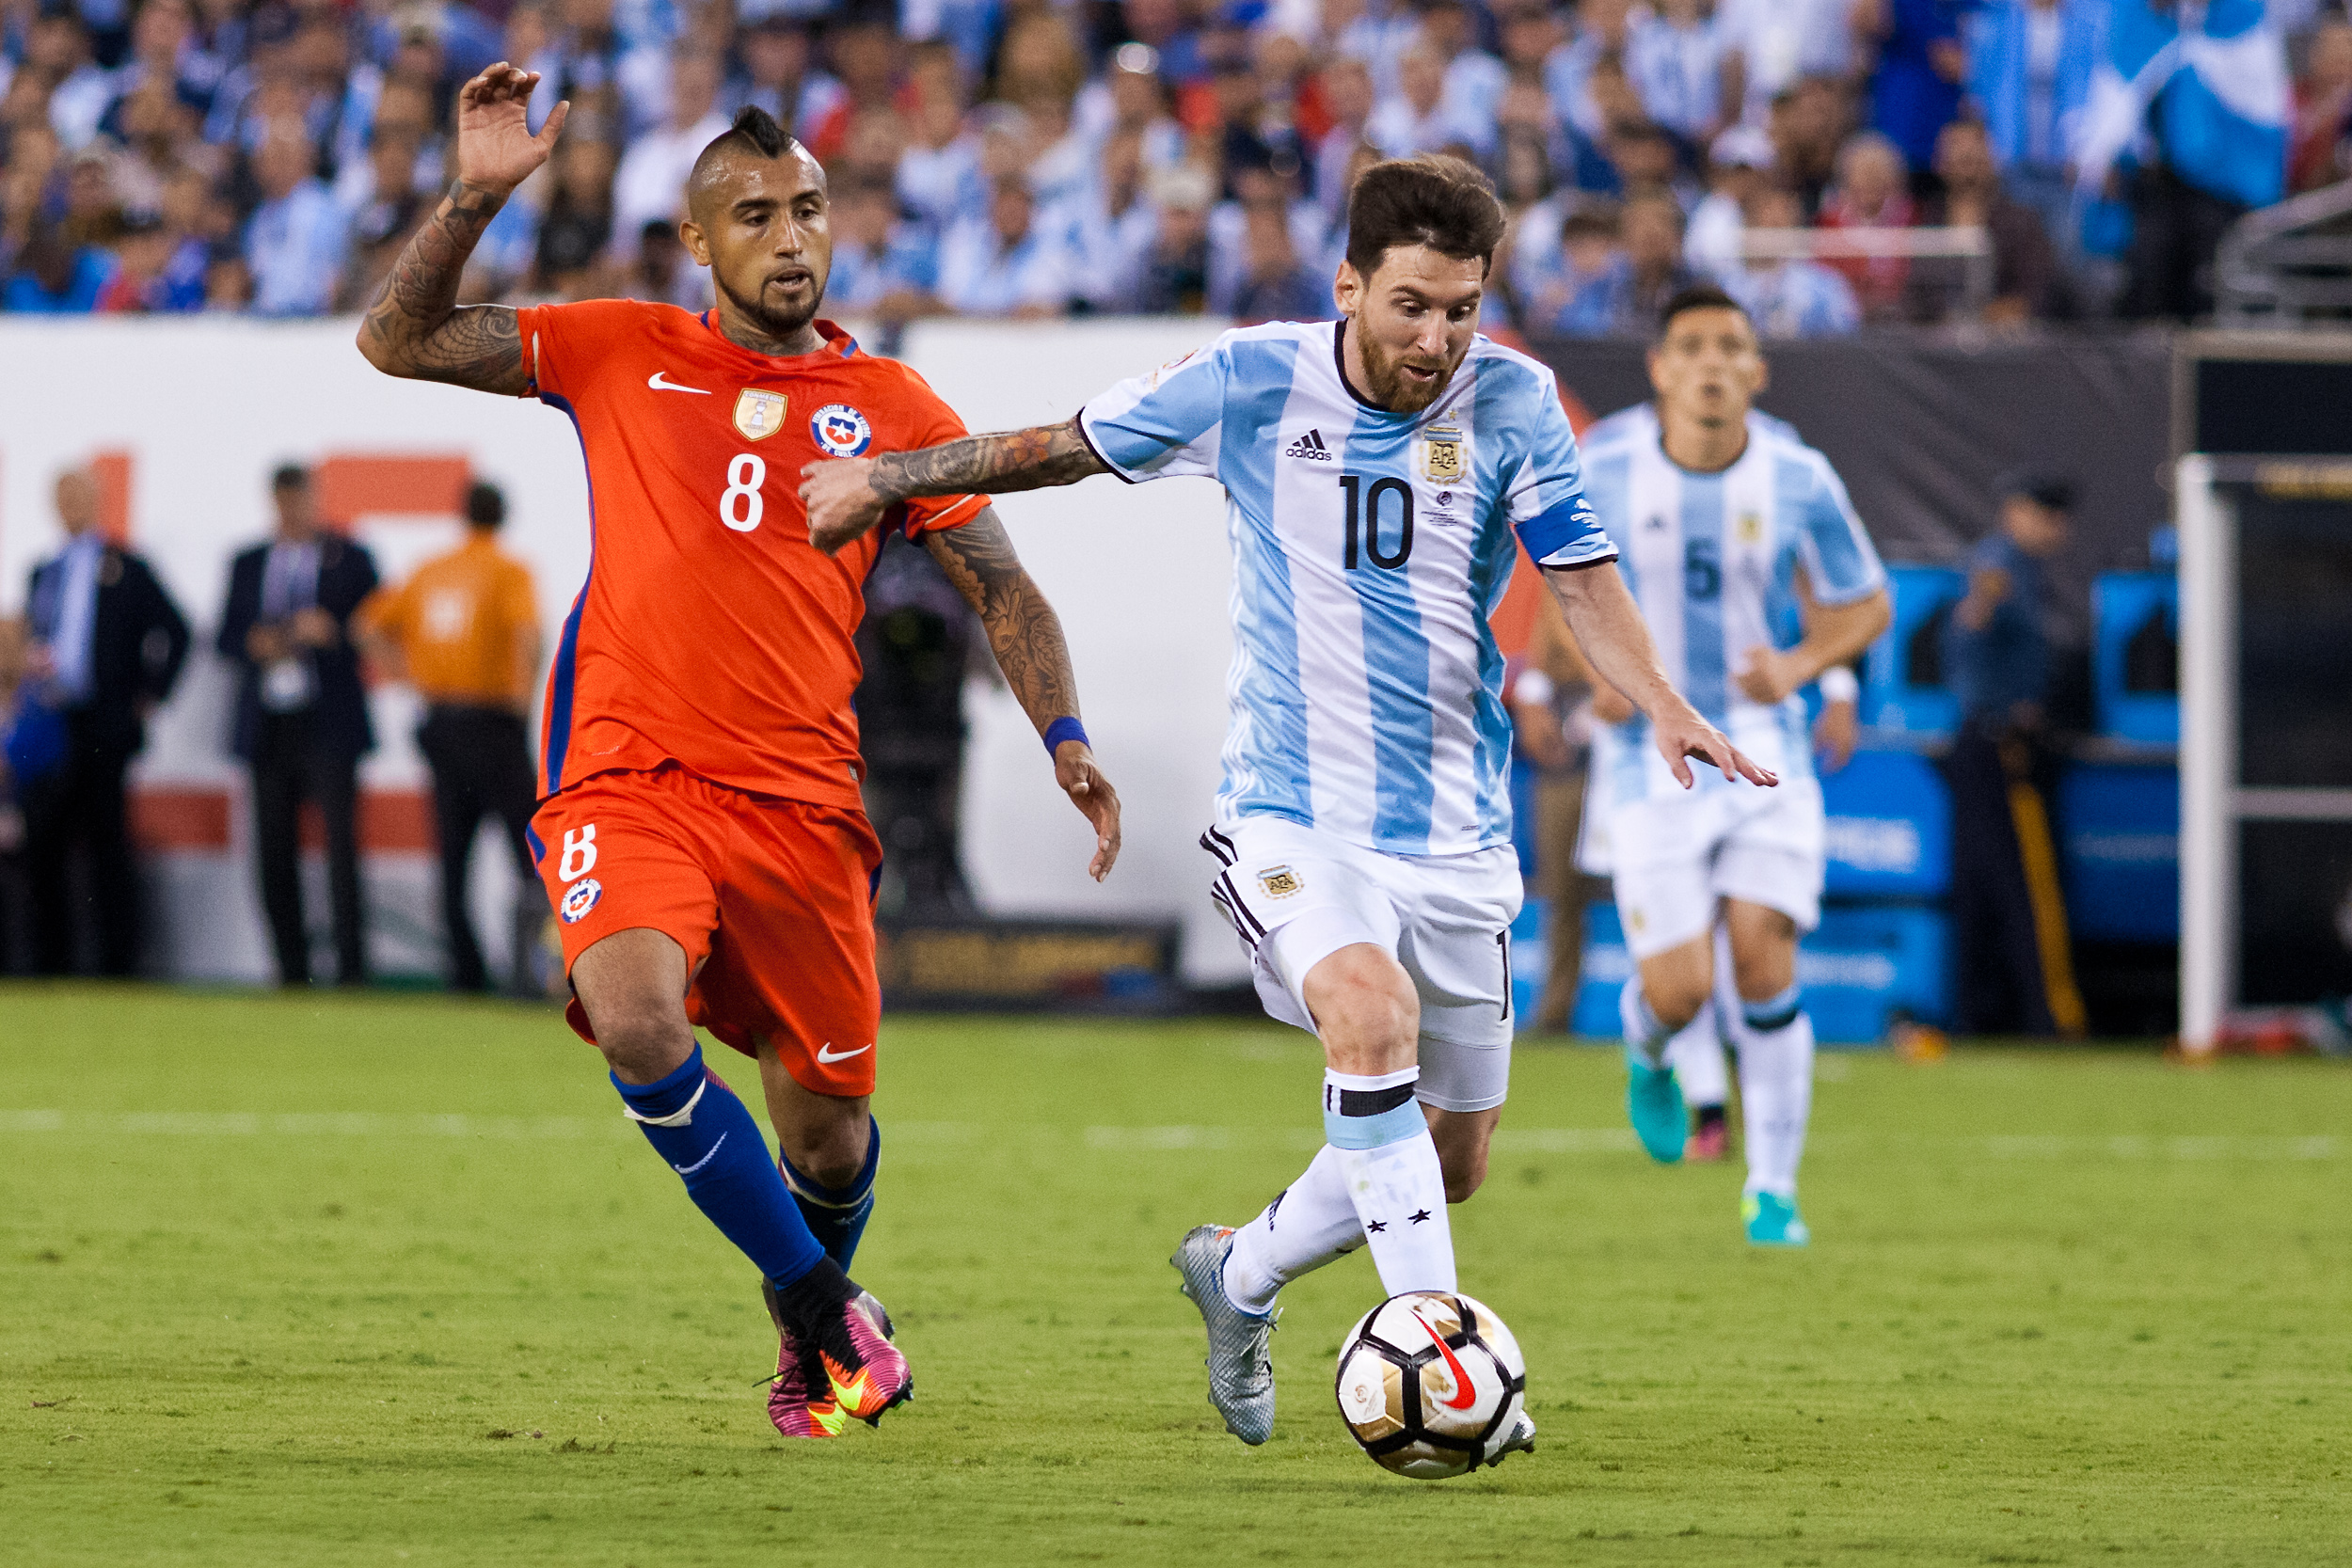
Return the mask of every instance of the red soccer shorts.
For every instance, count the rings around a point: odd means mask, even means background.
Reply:
[[[771,1038],[790,1076],[813,1093],[857,1097],[873,1092],[880,1005],[870,899],[882,847],[863,814],[736,790],[672,766],[654,771],[614,771],[591,776],[543,802],[532,820],[539,870],[556,912],[567,975],[580,955],[609,934],[639,927],[662,931],[684,949],[691,979],[685,998],[688,1019],[738,1051],[754,1055],[758,1037]],[[577,997],[565,1016],[582,1038],[595,1038]]]

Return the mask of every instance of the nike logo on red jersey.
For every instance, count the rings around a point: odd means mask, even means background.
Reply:
[[[707,390],[683,386],[666,381],[663,372],[658,371],[649,377],[647,385],[653,389],[684,392],[699,395],[711,395]]]

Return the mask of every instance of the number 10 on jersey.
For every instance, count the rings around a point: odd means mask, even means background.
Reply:
[[[1359,567],[1359,553],[1376,566],[1388,569],[1403,568],[1411,554],[1414,532],[1414,495],[1408,483],[1392,476],[1374,480],[1367,488],[1360,475],[1346,473],[1337,476],[1344,497],[1343,566],[1350,571]],[[1394,551],[1383,549],[1384,508],[1396,514]],[[1392,496],[1394,506],[1386,504]]]

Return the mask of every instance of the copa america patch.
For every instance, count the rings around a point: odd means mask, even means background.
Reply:
[[[869,422],[861,411],[846,404],[833,404],[818,409],[812,418],[810,429],[813,438],[820,448],[834,457],[850,458],[862,455],[870,446],[872,434]]]
[[[565,923],[574,924],[585,917],[598,902],[602,892],[600,882],[593,878],[587,878],[574,883],[566,889],[560,902],[559,912]]]

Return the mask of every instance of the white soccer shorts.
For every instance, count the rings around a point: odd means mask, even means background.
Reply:
[[[1806,932],[1818,926],[1824,870],[1824,809],[1818,779],[1786,778],[1774,788],[1705,782],[1698,788],[1615,805],[1608,815],[1607,849],[1613,861],[1615,899],[1628,950],[1637,959],[1647,958],[1705,936],[1714,923],[1720,900],[1734,899],[1779,911]]]
[[[1507,845],[1454,856],[1414,857],[1375,851],[1281,818],[1256,816],[1212,826],[1200,841],[1218,862],[1211,895],[1250,952],[1255,985],[1270,1017],[1315,1032],[1300,988],[1314,965],[1343,946],[1371,942],[1395,955],[1416,985],[1421,1007],[1418,1099],[1443,1110],[1470,1113],[1502,1104],[1506,1097],[1513,1030],[1508,926],[1520,909],[1523,889],[1515,851]]]

